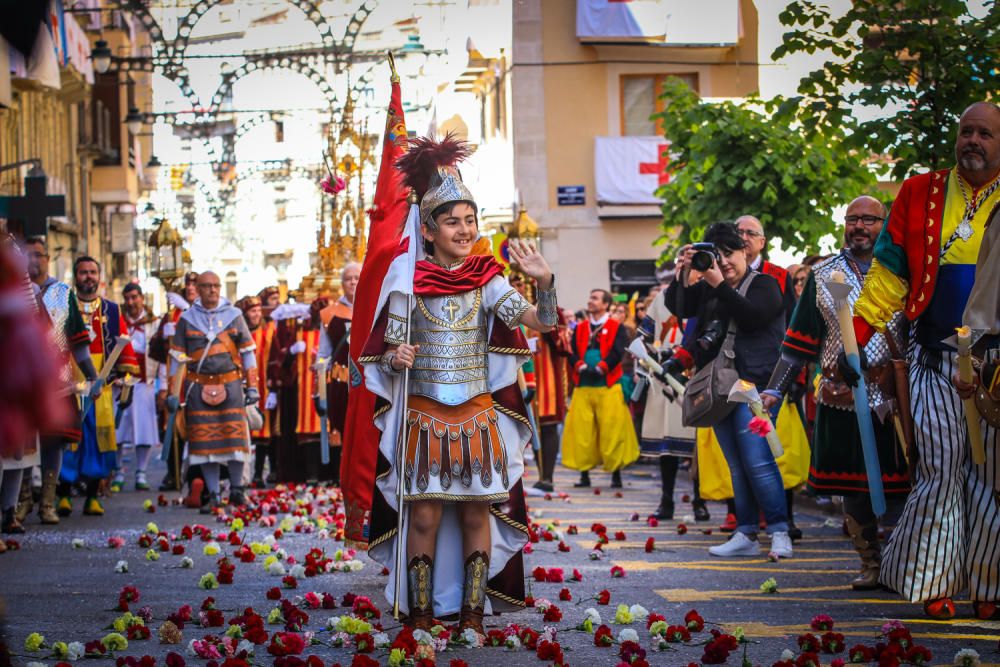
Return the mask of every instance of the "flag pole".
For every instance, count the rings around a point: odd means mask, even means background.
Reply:
[[[395,453],[397,478],[396,483],[397,509],[396,543],[394,577],[393,619],[399,620],[400,589],[402,580],[402,571],[404,567],[405,537],[403,533],[404,521],[404,482],[403,467],[405,456],[405,436],[407,423],[410,367],[404,367],[402,378],[402,418]],[[410,324],[413,304],[413,293],[406,294],[406,330],[405,341],[408,346],[411,340],[411,328]]]

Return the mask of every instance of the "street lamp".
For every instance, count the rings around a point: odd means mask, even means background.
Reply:
[[[151,155],[146,165],[146,169],[154,169],[158,168],[162,166],[162,164],[159,160],[156,155]]]
[[[141,130],[144,118],[137,107],[130,107],[128,112],[124,119],[124,121],[130,133],[134,135],[138,134]]]
[[[164,217],[150,235],[148,244],[153,251],[150,274],[159,279],[165,288],[169,288],[169,284],[181,277],[185,271],[186,254],[183,248],[183,241],[178,233]]]
[[[96,71],[101,74],[105,73],[110,69],[112,58],[112,52],[108,45],[107,41],[101,39],[96,41],[91,53],[91,57]]]

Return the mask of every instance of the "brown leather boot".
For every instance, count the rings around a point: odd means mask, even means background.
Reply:
[[[18,522],[23,522],[30,513],[33,507],[33,500],[31,486],[31,470],[28,468],[22,476],[22,480],[19,492],[18,501],[15,510],[15,517]]]
[[[876,523],[862,525],[850,515],[846,515],[845,519],[848,532],[861,559],[861,569],[859,575],[851,581],[852,589],[858,591],[868,591],[880,588],[879,573],[881,561],[881,546],[878,536],[878,527]]]
[[[417,629],[429,631],[433,625],[433,560],[427,554],[412,558],[407,567],[409,614],[406,620],[406,625],[415,630]]]
[[[464,573],[463,601],[460,613],[459,630],[470,628],[485,636],[483,622],[489,566],[489,554],[481,551],[475,551],[465,560]]]
[[[56,501],[57,495],[56,491],[58,483],[58,472],[53,470],[43,472],[43,477],[41,499],[39,505],[38,515],[42,524],[47,525],[54,525],[59,523],[60,519],[56,509]]]

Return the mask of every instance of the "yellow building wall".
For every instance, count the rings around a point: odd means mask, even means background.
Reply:
[[[620,83],[622,75],[671,73],[696,76],[699,94],[708,97],[743,97],[758,90],[757,42],[758,16],[752,0],[740,0],[742,36],[736,48],[691,48],[636,45],[593,45],[580,43],[576,35],[576,0],[546,0],[540,4],[541,26],[541,63],[515,59],[514,76],[529,70],[527,79],[541,69],[541,96],[524,89],[512,104],[531,109],[534,103],[544,116],[545,170],[514,168],[519,178],[535,180],[542,175],[546,179],[544,198],[528,200],[529,212],[542,227],[544,253],[559,276],[561,305],[575,310],[583,306],[590,288],[609,288],[608,261],[624,259],[657,259],[661,250],[651,245],[660,234],[658,217],[599,219],[594,174],[594,137],[621,135]],[[585,185],[586,201],[585,206],[557,206],[557,186]],[[515,30],[515,55],[519,52]],[[527,189],[541,187],[532,182]]]

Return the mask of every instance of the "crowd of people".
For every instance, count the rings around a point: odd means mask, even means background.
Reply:
[[[585,309],[575,313],[556,305],[556,277],[533,245],[513,242],[508,276],[494,258],[471,252],[479,233],[475,203],[454,168],[465,150],[456,143],[415,142],[400,168],[413,174],[416,269],[408,288],[384,287],[361,362],[367,388],[379,397],[373,420],[382,434],[370,533],[371,554],[389,567],[397,535],[398,487],[407,493],[407,577],[394,580],[417,628],[444,611],[462,613],[464,625],[480,630],[483,612],[517,599],[523,584],[505,565],[520,551],[524,521],[520,479],[525,459],[538,466],[532,493],[553,493],[556,462],[580,474],[575,488],[592,487],[595,468],[610,474],[610,487],[623,487],[622,471],[645,455],[658,461],[663,495],[652,516],[674,519],[676,475],[690,471],[694,520],[711,521],[706,500],[726,501],[725,542],[708,549],[714,557],[757,556],[766,531],[772,558],[793,557],[795,491],[843,499],[845,529],[861,559],[855,590],[892,589],[940,619],[955,615],[954,597],[968,589],[978,618],[997,618],[1000,598],[1000,525],[995,409],[1000,375],[995,339],[1000,326],[994,215],[1000,204],[1000,109],[982,102],[965,111],[958,127],[955,168],[908,178],[889,210],[876,195],[847,201],[839,251],[785,270],[766,260],[767,231],[753,214],[710,226],[700,243],[682,247],[662,282],[642,298],[623,302],[604,288],[591,290]],[[185,275],[164,316],[152,314],[137,283],[126,284],[119,303],[100,296],[101,266],[88,255],[75,258],[73,287],[51,278],[45,238],[31,238],[7,252],[9,286],[18,294],[28,293],[14,266],[22,260],[34,294],[26,306],[43,313],[59,351],[59,387],[37,434],[3,451],[2,532],[19,533],[36,503],[41,524],[52,524],[73,513],[76,496],[85,515],[103,515],[102,493],[149,489],[148,464],[158,444],[168,468],[160,490],[187,488],[186,503],[205,513],[248,502],[245,489],[280,482],[338,482],[353,365],[347,350],[361,265],[345,265],[338,297],[283,303],[277,287],[229,304],[213,271]],[[960,377],[949,338],[962,325],[973,327],[979,374]],[[982,406],[982,443],[971,442],[965,425],[969,398]],[[435,553],[439,531],[463,543],[460,553]],[[428,169],[421,154],[460,156]],[[410,395],[403,400],[396,377],[408,371]],[[969,459],[978,445],[986,461]]]

